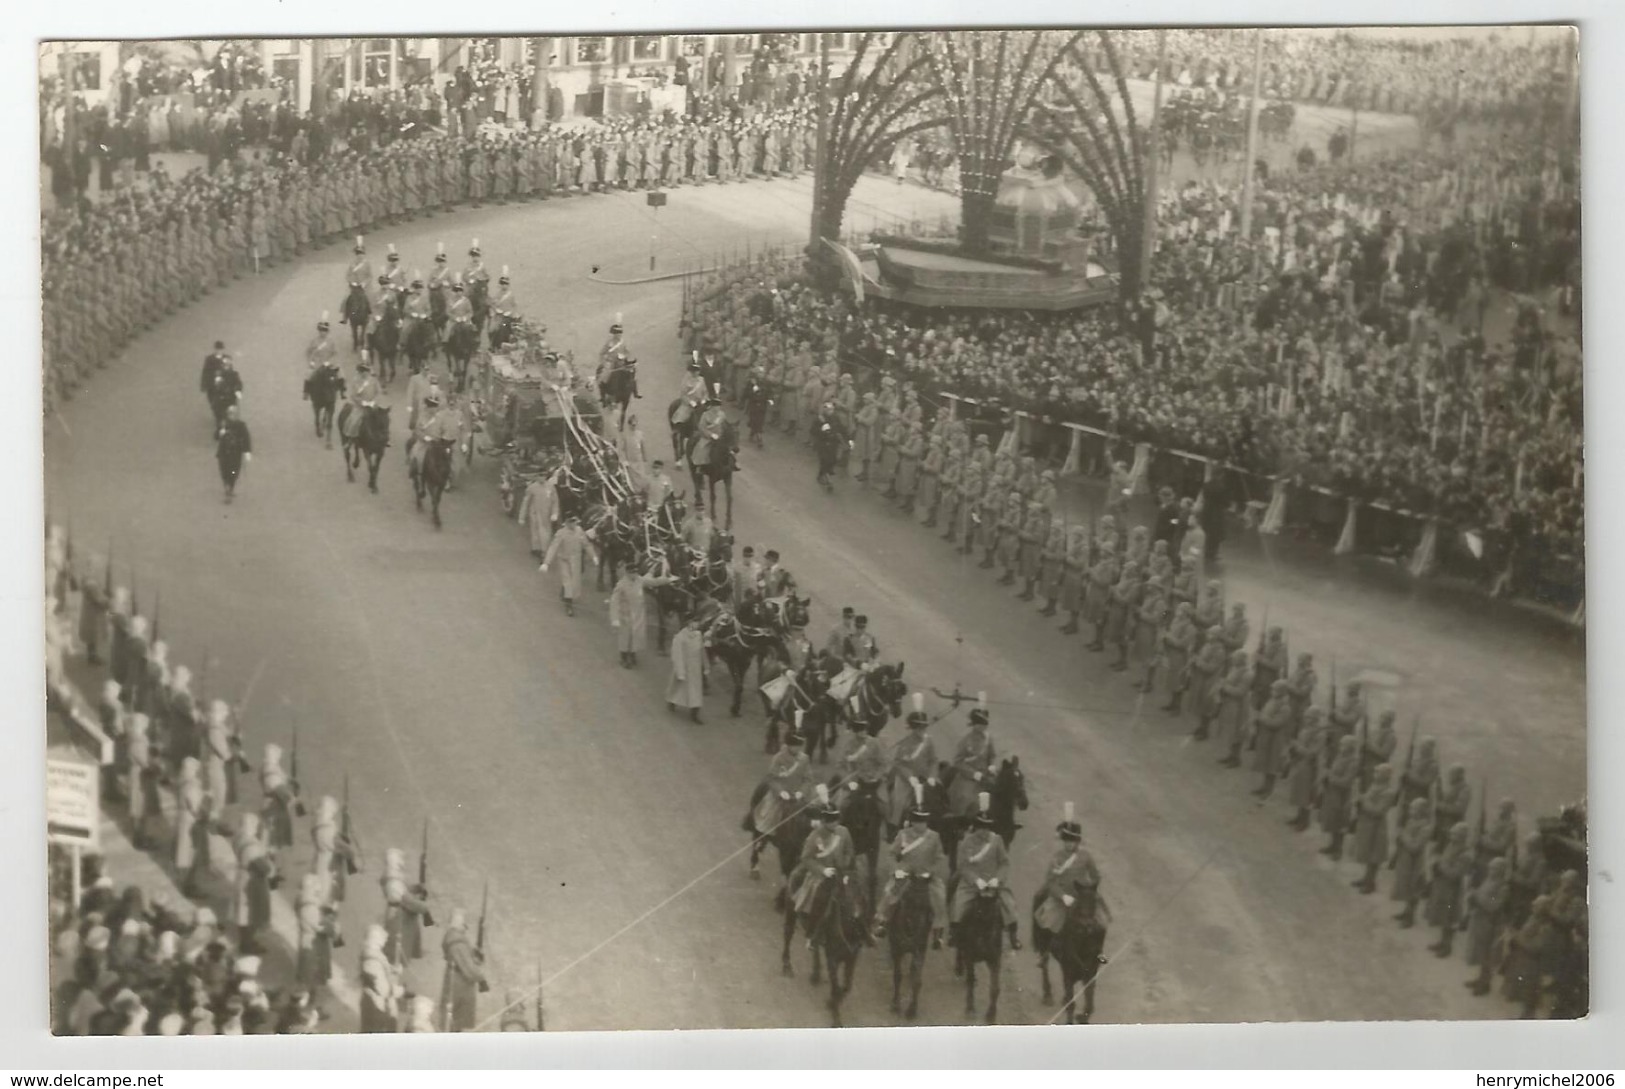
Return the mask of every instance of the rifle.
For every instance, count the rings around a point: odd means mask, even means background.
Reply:
[[[419,881],[420,894],[426,901],[429,895],[428,876],[429,822],[426,816],[423,823],[422,839],[420,852]],[[423,914],[424,926],[432,928],[435,924],[432,916],[426,908]]]
[[[363,869],[360,860],[363,856],[363,852],[352,826],[349,802],[349,778],[347,772],[343,778],[343,789],[341,815],[341,838],[348,842],[352,850],[346,857],[346,868],[348,875],[353,876],[360,873]]]
[[[479,962],[483,965],[485,958],[485,947],[486,943],[489,885],[487,880],[482,895],[482,904],[480,916],[478,923],[476,939],[476,951]],[[489,982],[482,976],[478,983],[478,989],[482,994],[489,991]]]
[[[301,798],[301,790],[299,772],[298,741],[298,728],[295,720],[292,730],[290,770],[290,784],[293,796],[293,810],[295,815],[301,818],[307,816],[307,809]]]

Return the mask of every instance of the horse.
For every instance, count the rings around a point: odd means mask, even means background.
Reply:
[[[341,321],[349,325],[352,336],[352,350],[359,353],[365,345],[365,334],[373,311],[365,290],[361,285],[352,285],[348,294],[341,306]]]
[[[420,440],[424,445],[421,461],[408,456],[409,474],[413,487],[417,509],[421,511],[425,494],[430,498],[433,525],[437,530],[443,528],[439,510],[441,498],[450,481],[452,472],[452,448],[455,440],[445,439]]]
[[[1038,954],[1042,979],[1042,999],[1047,1004],[1054,1002],[1047,964],[1052,955],[1060,965],[1064,990],[1063,1008],[1068,1010],[1068,1023],[1088,1024],[1094,1012],[1094,995],[1098,971],[1108,962],[1103,952],[1111,912],[1097,892],[1081,896],[1068,911],[1058,933],[1053,933],[1041,927],[1037,920],[1037,909],[1043,894],[1034,902],[1033,947]],[[1076,1007],[1081,987],[1082,1010]]]
[[[956,928],[954,939],[956,976],[963,975],[966,987],[965,1014],[969,1017],[975,1014],[976,965],[987,965],[989,978],[989,1004],[983,1021],[988,1024],[996,1023],[1001,984],[1000,976],[1004,943],[1004,929],[997,888],[977,889]]]
[[[820,982],[821,968],[827,966],[830,988],[828,1004],[832,1017],[832,1027],[841,1027],[840,1002],[851,988],[856,959],[867,940],[866,901],[861,891],[852,882],[850,873],[822,880],[808,906],[804,931],[812,949],[811,983],[815,986]],[[785,913],[781,967],[784,976],[793,976],[789,951],[798,918],[792,904]]]
[[[471,307],[475,332],[485,329],[489,316],[489,281],[482,278],[474,278],[469,281],[467,295]]]
[[[445,351],[458,392],[464,392],[469,364],[478,348],[478,334],[475,326],[467,322],[460,321],[454,323],[445,343]]]
[[[362,409],[363,414],[353,437],[347,433],[347,421],[357,407],[352,403],[346,403],[339,413],[338,423],[348,482],[354,482],[354,470],[364,457],[367,466],[369,490],[376,494],[379,467],[389,444],[389,406],[374,406]]]
[[[312,404],[316,437],[325,440],[326,447],[331,449],[335,408],[338,397],[344,385],[343,375],[336,368],[323,366],[316,369],[309,374],[304,383],[304,395]]]
[[[901,680],[907,663],[901,662],[894,665],[883,664],[859,675],[841,706],[841,716],[847,724],[859,722],[870,736],[875,736],[893,719],[901,715],[901,701],[907,693],[907,685]]]
[[[932,925],[932,906],[930,896],[930,875],[910,873],[906,879],[905,884],[888,924],[888,942],[892,965],[893,991],[890,1009],[895,1014],[901,1014],[911,1021],[917,1017],[923,967],[927,953]],[[900,1001],[905,960],[908,965],[910,996],[906,1010],[902,1009]]]
[[[707,649],[713,661],[720,660],[726,668],[733,683],[733,693],[729,714],[736,718],[740,716],[746,677],[754,664],[761,673],[760,663],[767,658],[778,656],[783,646],[782,641],[771,628],[761,622],[763,618],[759,604],[747,601],[740,609],[724,615],[709,633]]]
[[[1024,773],[1020,770],[1019,757],[1012,756],[1002,760],[986,791],[989,795],[989,814],[995,832],[1001,837],[1007,849],[1012,845],[1016,833],[1023,826],[1014,819],[1017,812],[1027,810],[1028,804]],[[949,802],[951,784],[958,772],[944,762],[939,767],[939,786],[927,790],[927,809],[935,814],[932,826],[942,840],[950,863],[951,872],[957,868],[957,845],[970,821],[970,813],[954,813]],[[940,799],[937,805],[933,805],[934,799]]]
[[[798,714],[802,717],[799,724],[805,740],[809,760],[827,764],[829,742],[828,727],[837,717],[828,697],[828,672],[821,667],[817,659],[810,659],[800,670],[791,675],[788,689],[777,705],[769,708],[766,742],[766,750],[770,755],[779,749],[781,727],[796,724]]]
[[[696,495],[700,496],[704,485],[711,510],[716,511],[716,489],[719,482],[723,484],[726,501],[724,528],[731,531],[732,505],[732,477],[737,467],[738,442],[736,425],[729,419],[724,423],[720,438],[714,441],[704,436],[697,438],[689,448],[688,460]]]
[[[415,372],[421,371],[426,365],[429,358],[438,346],[438,339],[432,323],[426,319],[411,319],[406,325],[402,347],[408,359],[410,369]]]
[[[631,361],[622,361],[613,366],[600,384],[600,400],[606,406],[619,406],[620,410],[618,428],[624,429],[626,416],[628,412],[630,400],[641,395],[637,389],[636,363]]]
[[[493,352],[501,350],[503,346],[513,340],[517,329],[517,319],[511,316],[505,315],[500,317],[487,329],[487,336],[489,347]]]
[[[794,807],[774,827],[763,829],[755,824],[756,808],[768,788],[765,781],[759,785],[752,796],[743,828],[751,835],[750,873],[754,880],[759,874],[759,857],[770,843],[775,849],[778,857],[781,878],[774,902],[776,910],[788,911],[788,879],[800,861],[803,848],[811,830],[811,819],[808,805],[793,799],[787,804]]]
[[[855,855],[860,859],[866,859],[867,889],[871,896],[876,892],[876,874],[885,823],[885,814],[878,795],[879,785],[858,781],[856,791],[850,791],[841,809],[841,822],[851,834]],[[841,777],[837,776],[828,784],[832,794],[841,781]]]
[[[377,362],[380,382],[385,385],[391,384],[397,372],[397,362],[401,338],[401,320],[398,308],[391,303],[385,303],[366,338],[368,346]]]
[[[683,460],[693,436],[697,422],[696,416],[691,411],[686,420],[679,421],[676,418],[680,407],[684,405],[684,400],[680,397],[671,402],[668,408],[667,418],[673,442],[673,459],[679,462]]]

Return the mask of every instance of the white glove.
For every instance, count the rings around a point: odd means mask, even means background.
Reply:
[[[983,774],[980,772],[973,772],[972,775],[973,781],[980,782],[983,778]]]
[[[826,867],[823,871],[823,876],[827,878],[835,876],[836,872],[835,868],[831,867]]]
[[[798,791],[794,793],[794,799],[801,799],[804,795],[803,791]]]
[[[908,780],[911,786],[917,788],[921,785],[918,777],[910,776]]]
[[[245,463],[252,461],[252,454],[249,452],[245,452],[243,456]]]
[[[539,566],[538,570],[544,573],[548,570],[548,566],[545,562]]]
[[[996,878],[989,879],[987,883],[987,887],[994,888],[999,888],[999,879],[995,877]]]
[[[1069,908],[1074,905],[1076,899],[1072,896],[1067,894],[1063,894],[1062,899],[1063,904]]]
[[[790,800],[791,795],[785,791],[780,791],[779,794],[782,800]]]
[[[981,879],[977,879],[976,884],[978,889],[986,889],[988,886],[988,882]]]
[[[894,877],[899,880],[906,879],[907,875],[906,871],[900,869],[894,872]]]
[[[855,792],[858,788],[856,781],[851,783],[847,784],[847,790]]]

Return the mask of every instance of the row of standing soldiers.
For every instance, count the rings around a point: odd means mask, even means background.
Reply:
[[[47,548],[48,662],[54,700],[64,707],[70,700],[61,663],[68,652],[109,670],[96,711],[99,728],[113,742],[113,760],[102,780],[105,799],[127,811],[137,848],[160,847],[168,824],[172,828],[173,860],[187,897],[206,898],[218,838],[228,839],[232,858],[229,907],[242,952],[260,952],[271,923],[273,894],[286,880],[283,852],[295,846],[297,821],[308,815],[299,779],[297,732],[292,737],[291,765],[284,767],[282,746],[267,742],[258,772],[261,794],[257,807],[241,795],[239,777],[255,772],[244,752],[240,711],[221,699],[204,700],[194,693],[190,669],[171,665],[155,621],[141,615],[129,589],[113,585],[109,568],[94,556],[84,568],[75,565],[67,535],[55,526]],[[423,956],[423,929],[435,925],[428,890],[428,825],[415,881],[408,871],[404,851],[391,847],[384,854],[383,922],[367,929],[361,961],[362,1031],[460,1031],[475,1027],[478,993],[487,989],[484,961],[485,918],[482,910],[477,938],[470,938],[465,912],[453,910],[442,942],[445,970],[440,1001],[409,995],[403,983],[404,965]],[[363,871],[363,849],[351,819],[346,776],[343,800],[322,796],[309,832],[312,850],[309,870],[301,878],[294,904],[298,925],[297,973],[299,985],[314,994],[333,980],[333,952],[345,945],[338,910],[346,900],[350,879]],[[165,789],[174,791],[166,823]]]
[[[750,126],[724,122],[641,126],[605,130],[484,133],[473,139],[426,136],[366,152],[348,151],[307,167],[280,155],[254,165],[226,161],[210,175],[198,170],[164,189],[130,194],[93,210],[71,232],[46,231],[44,283],[45,406],[48,413],[145,330],[219,286],[325,243],[381,223],[460,204],[538,198],[612,186],[631,188],[799,174],[811,166],[812,128],[792,113]]]

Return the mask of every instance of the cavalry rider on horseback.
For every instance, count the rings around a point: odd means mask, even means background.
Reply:
[[[347,272],[348,289],[352,293],[357,289],[367,293],[374,278],[373,267],[366,255],[363,237],[357,236],[353,252],[355,257]],[[346,312],[341,302],[340,310],[342,315]],[[347,321],[347,317],[341,317],[341,324]]]
[[[381,394],[381,387],[371,373],[371,364],[364,351],[361,359],[357,364],[358,382],[351,394],[351,410],[343,421],[342,434],[345,439],[354,439],[360,432],[361,425],[367,413],[376,410],[378,398]]]
[[[447,317],[453,325],[467,324],[472,330],[473,318],[473,308],[460,277],[455,277],[450,281],[453,294],[447,309]]]
[[[889,826],[898,827],[903,824],[909,807],[917,802],[917,793],[927,785],[935,786],[938,760],[933,740],[927,732],[929,718],[923,710],[923,695],[915,692],[913,699],[915,710],[907,716],[908,735],[897,742],[893,750],[890,772],[891,792],[887,818]]]
[[[412,444],[409,456],[415,473],[421,474],[425,455],[431,443],[455,444],[461,438],[461,422],[455,409],[448,405],[442,407],[442,399],[438,391],[431,391],[424,399],[424,411],[429,417],[422,425]]]
[[[405,317],[412,322],[423,322],[432,320],[432,304],[429,294],[424,289],[424,281],[414,269],[414,276],[410,284],[410,289],[405,298]]]
[[[386,262],[386,270],[382,278],[382,282],[387,285],[390,290],[398,294],[404,294],[407,289],[406,273],[400,263],[400,257],[394,244],[389,244]]]
[[[960,740],[953,761],[954,775],[950,796],[950,812],[957,816],[969,815],[973,812],[978,793],[990,786],[995,767],[996,755],[994,746],[987,732],[989,717],[985,709],[979,706],[970,712],[970,731]]]
[[[877,797],[879,788],[885,779],[888,771],[886,758],[880,742],[868,734],[864,720],[854,718],[849,723],[850,732],[843,744],[837,766],[840,781],[844,784],[841,788],[840,800],[843,809],[850,807],[862,794]]]
[[[445,321],[448,306],[447,289],[451,287],[454,278],[448,264],[448,260],[443,243],[438,243],[434,267],[428,282],[429,298],[431,310],[431,319],[435,322],[437,330]]]
[[[622,361],[630,357],[630,352],[623,338],[624,328],[621,322],[621,315],[617,313],[615,322],[610,326],[609,332],[610,336],[601,350],[598,373],[599,384],[601,385],[609,372],[617,368]]]
[[[503,265],[498,283],[500,288],[490,303],[491,312],[495,319],[494,337],[498,328],[503,334],[499,342],[505,341],[519,320],[518,303],[511,289],[508,266]]]
[[[461,278],[470,299],[488,299],[490,275],[483,262],[478,239],[474,239],[468,252],[470,259],[462,274]]]
[[[671,418],[672,424],[684,424],[693,417],[696,412],[702,408],[710,397],[709,388],[701,372],[701,367],[695,352],[695,359],[689,363],[682,390],[679,395],[679,402]]]
[[[794,815],[801,808],[808,789],[810,762],[802,747],[804,739],[798,728],[792,728],[785,735],[783,748],[773,756],[766,777],[758,788],[759,797],[752,809],[750,826],[760,836],[771,836],[780,824]],[[752,873],[757,872],[753,863]]]
[[[1075,821],[1072,802],[1065,803],[1063,820],[1057,827],[1059,846],[1047,870],[1044,884],[1033,900],[1034,924],[1051,933],[1059,933],[1073,907],[1084,897],[1094,898],[1101,881],[1100,874],[1091,855],[1081,847],[1081,825]]]
[[[850,831],[840,823],[840,812],[833,804],[824,785],[819,783],[816,787],[816,801],[810,808],[812,828],[804,845],[800,859],[789,880],[794,910],[805,919],[823,881],[851,876],[856,854]]]
[[[1009,884],[1009,855],[1003,839],[994,830],[990,809],[992,796],[984,791],[978,795],[978,811],[971,828],[959,844],[950,919],[956,929],[977,896],[991,890],[998,898],[1002,923],[1009,936],[1012,949],[1021,950],[1013,892]],[[957,935],[950,934],[950,944],[957,944]]]
[[[330,326],[327,313],[323,312],[322,318],[317,324],[317,334],[307,347],[306,355],[308,371],[313,372],[322,367],[333,363],[337,349],[330,337]]]
[[[891,871],[876,908],[872,929],[875,939],[883,936],[891,915],[901,897],[905,882],[913,877],[928,880],[932,919],[932,948],[941,948],[943,926],[947,917],[945,888],[947,861],[940,837],[929,826],[930,815],[923,804],[923,788],[916,789],[916,802],[907,814],[907,822],[891,844]]]

